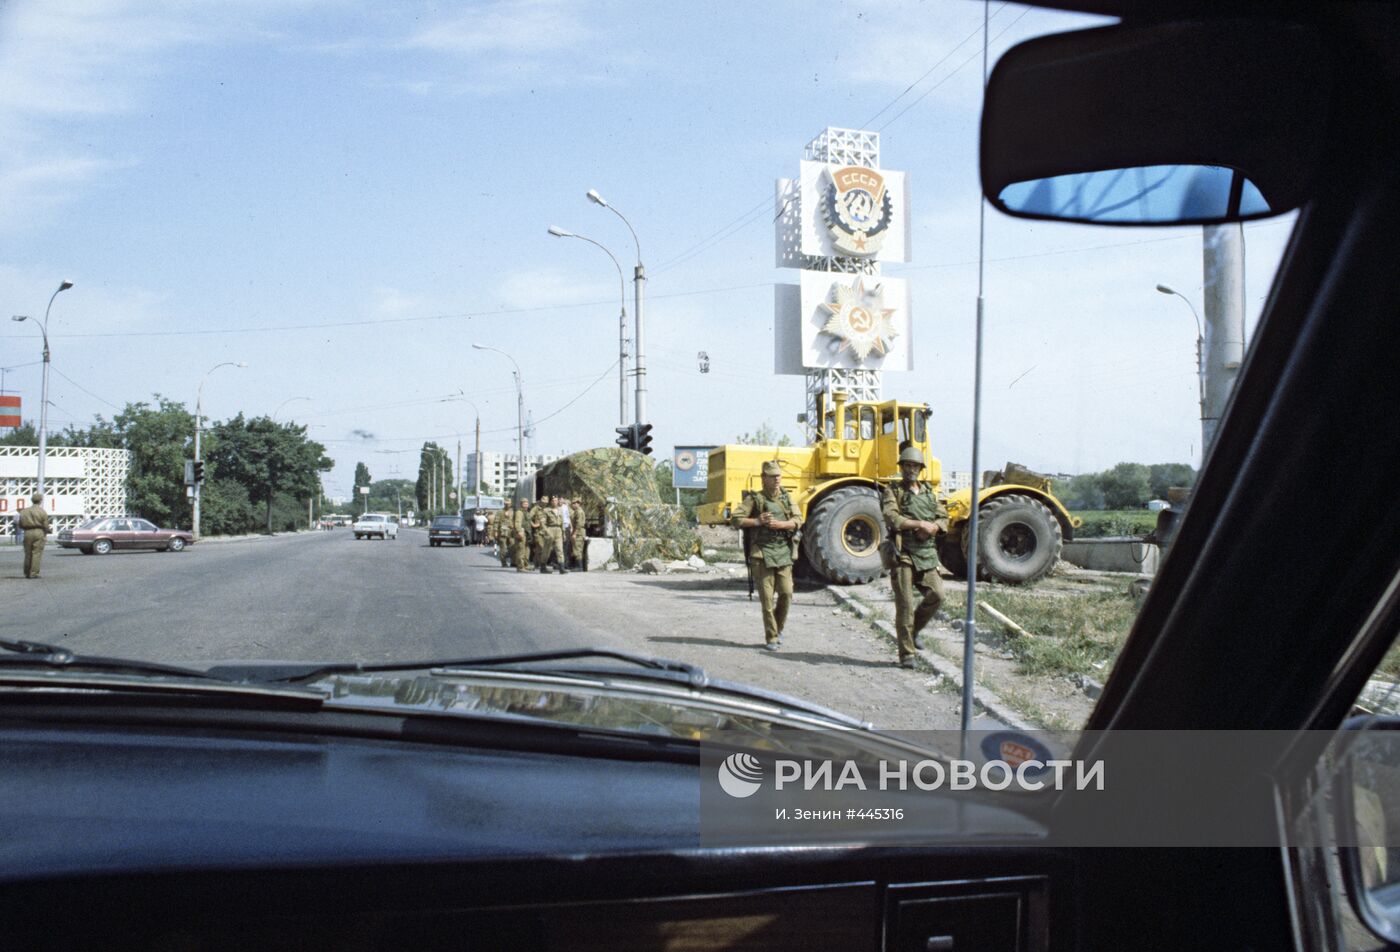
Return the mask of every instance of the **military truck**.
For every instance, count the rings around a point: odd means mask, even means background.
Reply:
[[[842,585],[868,582],[883,573],[879,547],[886,531],[880,505],[880,486],[898,480],[898,455],[903,446],[918,446],[929,463],[923,477],[940,489],[950,514],[950,530],[939,542],[940,558],[955,575],[966,576],[972,488],[943,494],[941,464],[931,451],[928,427],[931,410],[926,404],[850,401],[845,393],[835,392],[815,424],[816,441],[805,447],[726,445],[710,450],[706,498],[696,513],[701,524],[726,524],[747,493],[761,489],[760,468],[763,461],[776,458],[783,470],[782,484],[803,516],[802,553],[809,568],[823,578]],[[979,510],[979,577],[1014,584],[1039,580],[1053,569],[1063,544],[1080,524],[1051,493],[1050,478],[1009,463],[1001,472],[987,474],[977,495]]]

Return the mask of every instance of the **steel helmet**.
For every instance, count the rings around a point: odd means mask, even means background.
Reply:
[[[926,465],[923,455],[920,449],[911,445],[901,451],[899,457],[899,463],[902,464],[910,462],[917,463],[922,467]]]

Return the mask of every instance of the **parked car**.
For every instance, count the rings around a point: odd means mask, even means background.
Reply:
[[[467,522],[462,516],[442,515],[434,518],[430,524],[429,535],[430,545],[435,547],[447,543],[452,543],[462,546],[466,546],[467,534]]]
[[[352,527],[356,540],[373,536],[383,539],[397,539],[399,526],[395,517],[387,514],[369,513],[357,518]]]
[[[63,548],[78,548],[83,554],[106,554],[115,549],[142,549],[160,551],[180,551],[195,541],[193,534],[186,530],[160,528],[145,519],[130,517],[103,517],[90,520],[71,530],[63,530],[58,533],[57,542]]]

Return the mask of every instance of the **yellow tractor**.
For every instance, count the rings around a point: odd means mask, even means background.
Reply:
[[[898,455],[903,446],[917,446],[929,463],[923,477],[939,489],[942,479],[941,462],[931,453],[928,430],[929,406],[891,401],[872,403],[849,401],[845,393],[835,392],[817,424],[818,439],[806,448],[727,444],[709,451],[707,495],[697,511],[701,524],[726,524],[746,494],[761,490],[760,467],[765,460],[776,459],[783,469],[782,483],[803,517],[802,552],[809,567],[818,575],[837,584],[866,583],[883,573],[878,547],[885,533],[879,487],[898,479]],[[1047,576],[1057,561],[1063,543],[1080,524],[1050,492],[1050,479],[1010,463],[1003,472],[989,475],[979,493],[979,577],[1009,583],[1031,582]],[[950,515],[950,530],[939,542],[941,561],[955,575],[966,576],[966,537],[973,490],[962,489],[943,496]]]

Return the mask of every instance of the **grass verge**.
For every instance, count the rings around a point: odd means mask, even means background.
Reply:
[[[979,600],[1001,612],[1036,637],[1028,638],[1010,634],[987,615],[979,613],[979,630],[990,633],[997,646],[1012,653],[1018,662],[1018,671],[1030,675],[1052,675],[1066,677],[1083,674],[1102,681],[1117,656],[1137,614],[1135,601],[1125,593],[1099,592],[1077,594],[1072,597],[1050,598],[1036,595],[1032,589],[979,594]],[[943,609],[953,618],[963,617],[966,610],[965,596],[949,592]]]

